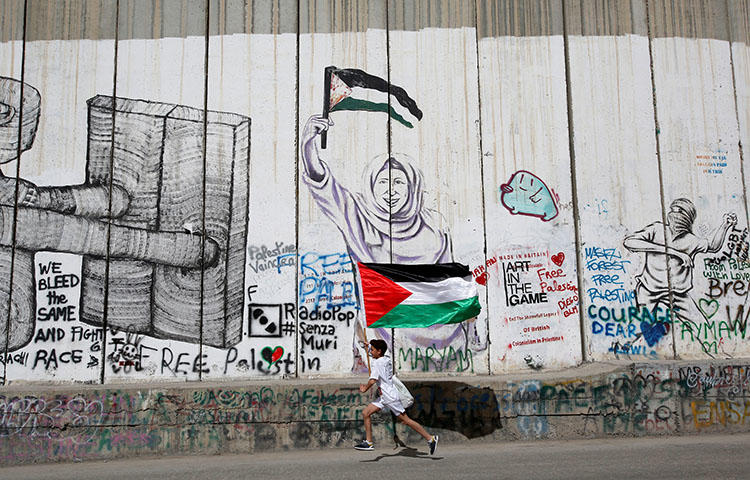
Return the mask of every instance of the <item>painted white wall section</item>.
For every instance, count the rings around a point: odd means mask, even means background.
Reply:
[[[484,159],[485,201],[487,241],[486,281],[489,295],[491,358],[491,371],[507,371],[524,367],[531,368],[556,367],[575,364],[581,359],[575,241],[572,207],[563,37],[559,36],[544,37],[506,37],[483,39],[479,45]]]
[[[576,176],[578,188],[581,246],[579,253],[582,270],[583,284],[580,307],[589,356],[596,360],[616,358],[669,358],[673,354],[671,336],[663,323],[654,325],[648,319],[644,320],[635,300],[637,278],[643,267],[643,257],[623,246],[625,239],[662,216],[649,57],[648,39],[640,36],[631,35],[616,37],[577,36],[569,38],[572,112],[575,132]],[[624,198],[630,199],[625,206],[620,200]]]
[[[728,33],[667,31],[669,13],[635,1],[627,29],[600,25],[570,5],[553,0],[528,3],[539,29],[507,5],[450,3],[436,19],[417,2],[396,10],[393,2],[363,2],[348,11],[313,2],[287,3],[243,20],[228,18],[225,6],[207,9],[166,1],[151,30],[132,20],[143,5],[122,2],[116,39],[117,1],[88,12],[82,32],[49,22],[44,11],[29,9],[26,42],[16,17],[0,9],[0,52],[0,278],[0,372],[3,382],[131,382],[347,376],[368,371],[365,339],[385,339],[396,369],[405,376],[467,376],[569,367],[587,361],[732,358],[746,356],[750,285],[746,160],[750,133],[750,54],[746,24],[735,19],[748,7],[732,1]],[[427,328],[367,328],[358,262],[431,265],[454,262],[467,265],[483,308],[477,319]]]

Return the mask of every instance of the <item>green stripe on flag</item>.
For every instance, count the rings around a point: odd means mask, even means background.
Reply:
[[[350,97],[346,97],[329,110],[332,112],[345,110],[356,111],[367,111],[388,113],[395,120],[409,128],[413,128],[412,124],[406,120],[387,103],[377,103]]]
[[[369,328],[421,328],[439,324],[459,323],[465,320],[478,316],[481,310],[479,299],[475,296],[468,299],[435,304],[407,305],[402,304],[397,306],[377,321],[367,327]]]

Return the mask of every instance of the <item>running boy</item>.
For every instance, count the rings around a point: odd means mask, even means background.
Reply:
[[[393,383],[392,364],[391,359],[385,355],[387,348],[387,343],[381,339],[372,339],[370,343],[370,356],[374,359],[371,365],[371,372],[368,384],[360,384],[360,392],[365,393],[374,385],[378,385],[379,396],[374,402],[369,404],[363,411],[366,439],[353,447],[358,450],[374,450],[372,439],[372,426],[370,416],[384,408],[390,410],[400,422],[410,427],[422,436],[428,443],[430,455],[434,454],[439,440],[437,435],[432,436],[418,423],[408,417],[402,404],[397,390]]]

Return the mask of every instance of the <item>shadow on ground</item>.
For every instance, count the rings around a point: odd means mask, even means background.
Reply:
[[[427,451],[421,451],[415,448],[411,447],[405,447],[395,453],[391,454],[379,454],[375,459],[361,460],[362,463],[375,462],[379,461],[385,458],[392,457],[401,457],[418,458],[428,460],[442,460],[443,457],[430,456]]]

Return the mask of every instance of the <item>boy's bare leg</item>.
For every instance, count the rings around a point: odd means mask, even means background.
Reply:
[[[363,411],[363,416],[366,434],[366,440],[372,444],[372,428],[370,416],[381,409],[373,404],[369,404]]]
[[[398,420],[411,428],[421,435],[424,439],[428,441],[428,442],[432,440],[432,436],[418,423],[407,416],[406,413],[403,413],[397,416]]]

